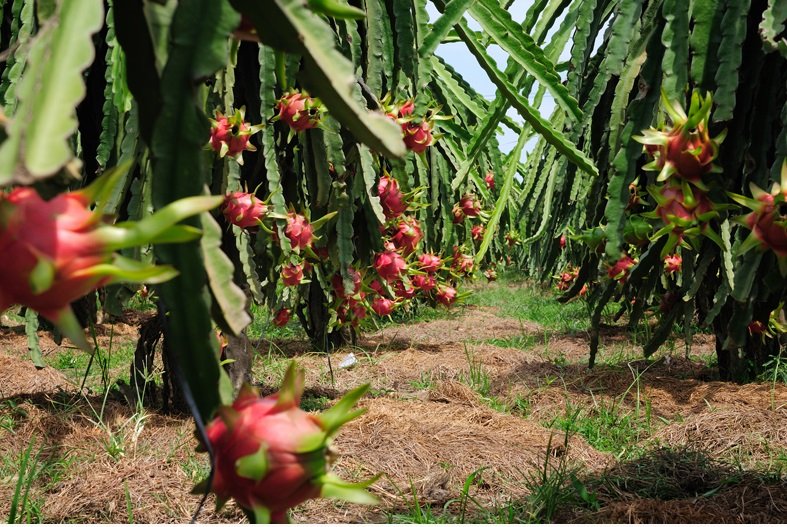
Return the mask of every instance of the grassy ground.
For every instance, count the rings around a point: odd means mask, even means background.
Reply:
[[[307,389],[301,406],[310,412],[326,409],[347,389],[371,381],[373,390],[362,403],[369,411],[340,434],[335,444],[341,456],[337,468],[344,478],[357,480],[383,473],[373,489],[383,500],[374,508],[312,502],[294,510],[295,522],[468,523],[722,521],[774,521],[787,504],[787,364],[775,360],[761,382],[741,387],[713,380],[713,345],[700,334],[688,360],[678,338],[646,362],[627,334],[614,328],[604,333],[596,369],[586,369],[588,313],[582,300],[560,305],[549,290],[504,280],[494,285],[477,284],[467,306],[450,310],[421,309],[375,327],[358,343],[329,357],[311,352],[297,323],[275,329],[264,311],[256,308],[249,332],[256,350],[254,378],[266,391],[275,388],[293,355],[307,370]],[[134,349],[135,327],[102,327],[99,352],[92,358],[44,341],[45,359],[51,368],[37,372],[24,360],[24,336],[4,331],[3,395],[0,399],[0,438],[0,474],[0,517],[13,522],[108,521],[117,522],[184,522],[194,510],[197,498],[187,495],[188,488],[205,478],[209,468],[204,454],[195,454],[189,419],[163,416],[122,393]],[[233,508],[217,515],[206,508],[199,521],[232,522],[242,519]],[[350,368],[338,366],[352,352],[358,361]],[[74,389],[83,383],[90,390],[81,396]]]

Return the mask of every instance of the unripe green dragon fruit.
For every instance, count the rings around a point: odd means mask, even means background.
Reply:
[[[343,424],[361,415],[365,410],[351,410],[368,389],[370,385],[364,385],[349,392],[331,408],[321,414],[308,413],[298,407],[304,387],[304,371],[291,362],[278,393],[263,398],[251,387],[245,386],[231,406],[220,407],[216,418],[207,426],[207,436],[213,451],[215,470],[210,490],[216,494],[219,509],[231,498],[258,523],[285,523],[289,509],[309,499],[320,497],[331,497],[364,504],[375,504],[377,499],[364,489],[376,479],[360,483],[347,483],[330,471],[331,439]],[[207,480],[196,486],[194,491],[200,493],[207,489]]]

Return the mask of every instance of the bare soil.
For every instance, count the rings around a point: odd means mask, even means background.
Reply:
[[[382,474],[371,490],[382,499],[378,506],[364,507],[317,499],[293,510],[292,521],[300,523],[389,522],[412,509],[414,492],[421,507],[455,512],[466,479],[477,470],[481,475],[469,489],[477,510],[527,502],[530,490],[524,482],[547,466],[549,471],[568,466],[595,500],[595,505],[568,503],[558,507],[554,520],[569,523],[744,522],[779,523],[787,520],[787,480],[772,475],[781,456],[787,455],[787,387],[777,384],[738,385],[716,381],[704,360],[714,349],[708,336],[697,336],[691,358],[684,358],[682,345],[644,362],[638,348],[616,329],[605,331],[599,365],[588,370],[586,335],[551,335],[546,343],[543,329],[534,323],[500,317],[494,309],[468,306],[446,319],[388,327],[333,355],[329,366],[325,356],[310,353],[303,342],[278,342],[260,355],[255,372],[264,392],[273,390],[288,356],[307,368],[307,394],[329,403],[350,388],[369,381],[372,391],[360,403],[368,412],[342,429],[334,444],[339,456],[335,470],[346,479],[359,480]],[[200,499],[188,492],[206,471],[207,455],[194,453],[193,423],[185,416],[164,415],[148,409],[142,420],[122,397],[80,393],[78,387],[55,368],[36,369],[27,357],[26,338],[19,328],[0,327],[0,518],[7,519],[21,455],[32,444],[42,470],[30,493],[43,522],[181,523],[189,521]],[[648,430],[637,443],[640,454],[618,461],[612,453],[600,451],[577,432],[566,437],[556,422],[574,407],[589,413],[611,410],[630,416],[648,415]],[[197,519],[204,523],[240,523],[246,520],[231,504],[217,514],[211,497]],[[133,323],[101,327],[100,339],[136,339]],[[489,339],[530,336],[536,344],[524,349],[494,346]],[[59,354],[64,350],[42,335],[44,354]],[[338,367],[350,352],[358,361],[350,368]]]

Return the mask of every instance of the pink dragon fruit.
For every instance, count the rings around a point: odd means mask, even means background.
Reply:
[[[664,268],[667,273],[675,273],[680,271],[682,267],[682,259],[681,255],[676,253],[676,254],[666,256],[663,260],[664,262]]]
[[[226,196],[221,211],[228,222],[242,228],[251,228],[258,227],[267,214],[268,208],[263,202],[250,193],[238,192],[232,192]]]
[[[286,326],[289,321],[291,317],[291,310],[288,308],[280,308],[274,315],[273,320],[273,324],[278,327],[282,327]]]
[[[609,266],[607,273],[609,277],[622,283],[626,281],[630,269],[637,263],[635,259],[631,258],[628,254],[624,254],[611,266]]]
[[[418,244],[424,236],[419,223],[415,218],[409,217],[404,217],[395,227],[396,231],[392,234],[390,239],[394,246],[402,252],[405,256],[415,252]]]
[[[472,273],[474,266],[474,258],[470,255],[457,253],[454,256],[452,267],[454,269],[458,272],[466,275]]]
[[[278,101],[277,106],[279,112],[278,118],[286,123],[294,132],[300,132],[317,127],[321,120],[322,107],[318,101],[301,92],[291,92],[286,94]]]
[[[281,267],[281,271],[282,281],[285,286],[296,286],[300,284],[304,276],[304,272],[303,265],[290,263]]]
[[[388,246],[385,251],[377,254],[374,261],[374,267],[380,277],[386,281],[391,282],[397,279],[407,267],[406,263],[400,254],[394,250],[392,246]]]
[[[432,133],[432,128],[428,121],[423,121],[419,123],[409,122],[402,124],[402,129],[404,136],[404,143],[408,149],[416,153],[422,153],[433,143],[434,139]]]
[[[105,284],[122,281],[160,283],[178,274],[169,266],[148,266],[114,254],[114,250],[145,245],[158,238],[173,234],[176,239],[193,239],[198,233],[175,224],[186,217],[219,206],[223,197],[197,197],[181,200],[145,219],[145,229],[137,229],[133,222],[114,226],[102,223],[101,207],[93,211],[88,208],[94,197],[116,182],[119,172],[115,171],[96,180],[91,186],[76,192],[62,193],[45,202],[33,188],[16,188],[7,193],[0,192],[0,250],[6,259],[0,278],[0,312],[15,304],[27,306],[57,325],[62,332],[81,348],[92,351],[69,304]]]
[[[429,274],[424,275],[416,275],[412,276],[411,280],[412,286],[421,291],[427,292],[433,290],[436,286],[436,276]]]
[[[220,112],[216,110],[216,119],[211,121],[212,126],[210,134],[210,147],[222,157],[228,156],[236,159],[240,165],[244,163],[241,155],[243,151],[257,151],[249,139],[262,128],[259,124],[254,126],[244,120],[245,109],[241,108],[231,116],[225,116]]]
[[[567,239],[565,235],[561,235],[559,239],[559,245],[561,250],[564,250],[566,247],[567,243]]]
[[[465,194],[459,202],[459,206],[467,217],[477,217],[481,210],[481,203],[474,195],[470,194]]]
[[[645,145],[645,151],[653,158],[653,162],[645,166],[645,169],[659,171],[658,181],[665,181],[673,176],[687,181],[703,189],[702,176],[714,170],[713,161],[717,157],[719,144],[723,139],[723,135],[711,140],[708,130],[708,122],[713,101],[710,94],[703,98],[697,92],[693,92],[690,114],[688,116],[679,103],[664,100],[664,106],[672,121],[672,127],[666,130],[651,129],[644,131],[642,136],[633,138]],[[696,123],[692,129],[690,123]]]
[[[494,190],[495,186],[495,182],[494,173],[490,171],[488,172],[487,172],[484,179],[486,186],[489,190]]]
[[[348,292],[345,290],[343,277],[340,272],[336,272],[332,278],[331,283],[334,290],[337,296],[345,299],[353,296],[360,291],[362,279],[361,275],[354,267],[348,267],[347,273],[351,280],[353,285],[352,290]]]
[[[304,249],[311,246],[314,238],[312,226],[304,216],[293,212],[289,212],[287,218],[287,224],[284,231],[285,236],[289,239],[293,250],[297,252],[301,249]]]
[[[379,280],[375,279],[373,279],[369,284],[369,288],[373,291],[379,295],[385,295],[385,289],[383,285],[381,284]]]
[[[342,425],[364,412],[349,410],[368,389],[366,385],[349,392],[331,409],[320,415],[305,412],[298,407],[304,386],[304,372],[292,362],[278,393],[262,398],[248,385],[244,386],[233,405],[219,407],[218,416],[207,427],[207,436],[214,454],[215,472],[210,490],[216,494],[219,508],[231,497],[259,523],[286,522],[289,509],[309,499],[320,497],[335,497],[361,503],[373,503],[377,500],[362,488],[371,482],[353,485],[342,481],[330,471],[330,441]],[[195,492],[202,491],[208,485],[206,480],[195,488]]]
[[[382,317],[390,315],[394,311],[395,307],[395,302],[387,298],[380,296],[376,296],[373,300],[371,304],[371,308],[378,316]]]
[[[457,293],[456,289],[450,286],[446,285],[439,285],[435,294],[435,299],[441,304],[445,306],[450,306],[456,301]]]
[[[413,100],[408,100],[400,106],[398,112],[398,116],[402,118],[411,116],[415,109],[415,104]]]
[[[471,228],[471,236],[473,240],[479,241],[483,239],[484,231],[484,226],[482,225],[476,225]]]
[[[415,297],[418,291],[411,285],[405,285],[404,281],[400,280],[393,282],[394,291],[397,298],[404,299],[411,299]]]
[[[396,179],[389,175],[385,175],[381,177],[377,188],[380,201],[386,219],[392,219],[401,216],[407,209],[407,205],[404,200],[404,196],[399,188],[399,185]]]
[[[421,270],[427,273],[433,273],[440,269],[441,264],[442,266],[442,261],[440,257],[433,253],[425,253],[418,256],[418,261],[420,265]]]
[[[461,207],[457,203],[452,209],[453,220],[452,218],[453,223],[458,224],[464,222],[465,218],[465,214]]]

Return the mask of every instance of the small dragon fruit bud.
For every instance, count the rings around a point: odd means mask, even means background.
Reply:
[[[235,112],[233,116],[226,116],[217,110],[215,120],[211,120],[212,126],[210,136],[210,147],[222,157],[227,156],[234,158],[241,164],[243,163],[241,155],[243,151],[256,151],[256,149],[250,142],[250,137],[262,128],[258,125],[253,126],[249,123],[244,121],[245,108]]]
[[[465,254],[455,254],[452,267],[458,272],[466,275],[472,273],[474,266],[474,260],[472,256]]]
[[[317,127],[321,119],[321,106],[319,101],[300,92],[292,92],[284,95],[278,102],[277,107],[279,112],[278,118],[286,123],[294,132],[300,132]]]
[[[479,215],[481,208],[481,203],[474,195],[470,194],[466,194],[460,199],[459,206],[467,217],[476,217]]]
[[[664,268],[667,273],[672,273],[679,272],[682,267],[682,259],[681,255],[676,253],[677,254],[665,256],[664,261]]]
[[[428,274],[426,275],[416,275],[411,278],[412,285],[418,290],[426,292],[430,291],[436,287],[436,276]]]
[[[347,273],[351,280],[353,285],[352,290],[348,291],[345,291],[344,280],[340,272],[336,272],[332,278],[331,283],[334,290],[337,296],[345,299],[353,296],[359,292],[360,290],[362,279],[361,275],[354,267],[349,267]]]
[[[440,257],[432,253],[425,253],[419,256],[418,261],[420,265],[421,270],[427,273],[433,273],[437,271],[443,263]]]
[[[607,273],[609,277],[622,283],[626,281],[630,269],[636,264],[636,260],[632,258],[627,254],[625,254],[617,260],[613,265],[609,267]]]
[[[476,225],[472,227],[471,232],[471,236],[473,240],[479,241],[483,239],[484,231],[484,226],[482,225]]]
[[[495,182],[494,173],[490,171],[488,172],[487,172],[484,179],[486,186],[489,190],[494,190],[495,186]]]
[[[748,324],[747,329],[751,335],[762,335],[766,334],[768,328],[766,324],[761,321],[757,320],[753,320],[752,322]]]
[[[290,263],[286,265],[282,266],[281,272],[282,280],[285,286],[290,286],[290,287],[299,285],[303,279],[304,273],[303,265]]]
[[[241,192],[232,192],[226,196],[221,210],[228,223],[230,223],[242,228],[251,228],[258,227],[267,214],[268,208],[264,203],[252,194]]]
[[[497,274],[495,270],[491,268],[484,270],[484,275],[488,281],[489,282],[495,281],[497,278]]]
[[[311,225],[306,218],[302,215],[290,211],[287,218],[287,225],[284,232],[286,237],[290,240],[291,246],[296,252],[311,246],[313,241],[313,230]]]
[[[446,306],[450,306],[455,302],[457,295],[457,291],[453,287],[445,285],[440,285],[437,289],[435,296],[436,300],[441,304]]]
[[[382,317],[390,315],[393,311],[395,307],[395,301],[385,298],[381,296],[376,296],[371,304],[372,309],[378,316]]]
[[[417,219],[410,217],[404,217],[396,226],[396,231],[390,238],[395,247],[400,250],[404,255],[408,255],[415,251],[419,242],[424,236]]]
[[[401,255],[392,249],[388,249],[383,252],[377,254],[374,261],[374,267],[380,277],[386,281],[391,282],[397,279],[406,268],[407,266]]]
[[[375,498],[362,489],[366,484],[352,485],[342,481],[330,471],[330,440],[342,425],[363,412],[349,410],[369,388],[365,385],[349,392],[331,409],[320,415],[305,412],[298,407],[304,386],[304,372],[292,363],[287,371],[279,392],[261,399],[253,388],[245,385],[232,406],[219,407],[218,416],[207,426],[206,433],[214,454],[215,470],[211,489],[217,496],[217,502],[221,505],[231,497],[259,523],[286,521],[288,509],[315,497],[334,497],[362,503],[375,503]],[[197,486],[196,492],[207,485],[207,481]]]
[[[426,120],[420,123],[410,122],[402,124],[402,129],[404,137],[404,143],[408,149],[416,153],[423,153],[427,148],[433,144],[433,138],[431,126]]]
[[[559,239],[559,243],[561,250],[564,250],[566,247],[567,243],[567,239],[565,235],[561,235]]]
[[[404,197],[400,189],[397,180],[389,175],[385,175],[381,177],[377,188],[380,201],[384,214],[387,219],[391,219],[396,218],[403,214],[407,209],[407,205],[404,200]]]
[[[275,314],[273,318],[273,324],[278,327],[282,327],[286,326],[289,321],[291,317],[291,310],[288,308],[280,308]]]
[[[415,104],[413,100],[408,100],[399,107],[398,114],[399,117],[407,117],[413,114],[415,108]]]

